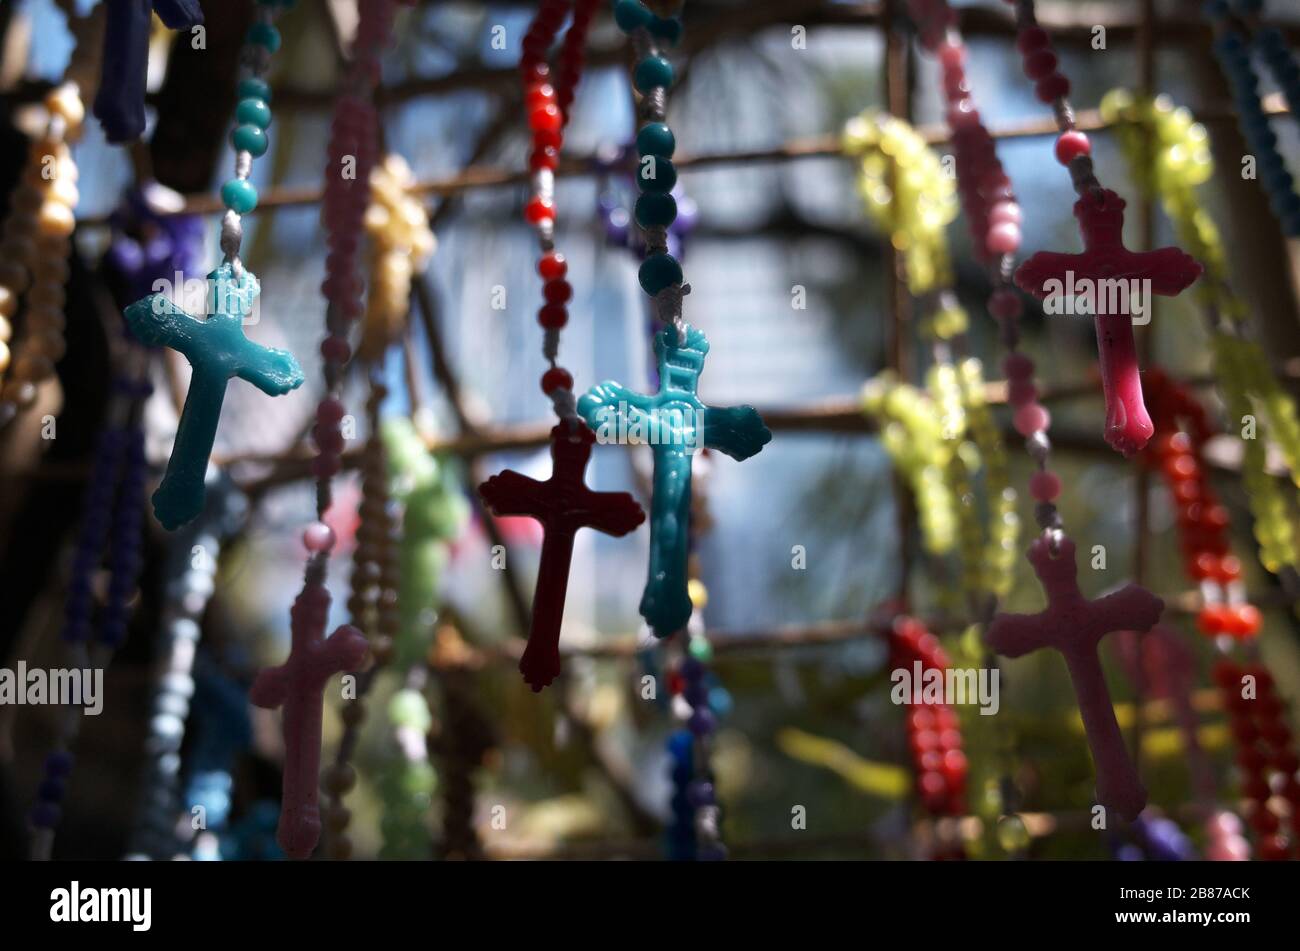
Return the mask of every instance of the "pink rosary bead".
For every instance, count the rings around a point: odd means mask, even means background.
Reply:
[[[322,522],[317,521],[308,526],[303,532],[303,544],[309,552],[314,554],[333,550],[336,540],[335,534],[329,526]]]
[[[1004,320],[1017,318],[1023,313],[1023,302],[1013,289],[1003,287],[994,291],[989,300],[989,310],[994,316]]]
[[[1039,432],[1047,430],[1050,425],[1050,414],[1046,408],[1037,403],[1029,403],[1016,409],[1013,415],[1013,426],[1020,435],[1028,438]]]
[[[1053,502],[1059,497],[1062,486],[1060,478],[1049,470],[1042,470],[1033,474],[1029,481],[1029,490],[1032,497],[1038,502]]]

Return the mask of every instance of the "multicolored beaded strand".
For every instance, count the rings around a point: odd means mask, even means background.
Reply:
[[[378,118],[372,99],[380,71],[380,55],[390,36],[395,16],[396,0],[373,0],[361,7],[353,58],[336,101],[327,158],[322,216],[329,250],[322,290],[326,299],[326,336],[321,346],[325,392],[318,404],[313,436],[317,451],[311,467],[316,480],[317,521],[304,530],[303,541],[308,553],[302,589],[292,608],[292,648],[286,664],[260,672],[249,695],[255,705],[269,709],[282,706],[285,753],[283,794],[277,841],[289,859],[308,859],[318,843],[321,826],[318,796],[324,690],[332,674],[359,669],[370,651],[365,635],[351,625],[341,625],[327,639],[324,634],[331,599],[325,583],[335,535],[323,520],[332,503],[331,479],[340,470],[344,438],[341,426],[346,410],[339,396],[344,366],[352,356],[347,333],[363,311],[356,255],[363,219],[370,202],[370,176],[378,155]],[[356,773],[346,764],[326,771],[323,785],[332,798],[342,797],[354,784]]]
[[[261,286],[239,257],[243,234],[241,216],[255,210],[258,194],[249,180],[254,157],[264,154],[269,144],[264,130],[271,122],[270,89],[263,77],[282,40],[274,21],[294,0],[258,0],[254,22],[247,33],[241,58],[245,76],[239,83],[232,143],[234,150],[234,177],[226,181],[219,192],[226,209],[221,222],[220,243],[224,262],[208,275],[207,320],[199,320],[186,313],[163,293],[150,294],[125,309],[125,316],[134,336],[146,345],[172,347],[187,358],[194,370],[164,478],[152,498],[154,513],[166,530],[173,530],[197,517],[204,505],[204,481],[228,382],[236,375],[269,395],[282,395],[300,386],[305,376],[290,352],[259,346],[244,336],[243,324],[252,314]]]
[[[567,5],[561,0],[544,0],[525,38],[521,65],[525,86],[525,102],[533,135],[531,163],[534,195],[525,208],[525,218],[537,231],[542,254],[537,268],[544,281],[545,304],[537,317],[544,329],[543,355],[551,365],[540,380],[543,392],[550,398],[560,422],[551,431],[552,477],[542,483],[507,469],[480,485],[478,492],[493,516],[529,516],[543,523],[545,533],[526,647],[519,666],[526,682],[536,692],[551,684],[560,673],[559,639],[575,532],[587,526],[617,537],[629,533],[644,520],[644,513],[628,493],[592,493],[582,479],[596,436],[579,417],[574,398],[572,375],[556,363],[560,329],[568,322],[566,305],[572,295],[565,258],[554,248],[554,172],[577,81],[581,76],[586,36],[597,0],[578,0],[574,7],[574,19],[564,39],[556,86],[550,82],[550,68],[543,59],[564,18]]]
[[[43,134],[31,143],[26,167],[10,200],[0,248],[0,371],[0,427],[35,401],[39,384],[51,377],[65,350],[65,290],[79,193],[76,184],[79,175],[69,145],[79,137],[84,119],[84,108],[77,83],[68,81],[49,93],[44,102],[49,117]],[[15,343],[12,363],[9,343],[20,297],[27,291],[20,340]]]
[[[1257,162],[1257,170],[1273,211],[1287,237],[1300,238],[1300,198],[1293,178],[1278,147],[1277,137],[1264,110],[1259,91],[1259,77],[1252,65],[1250,47],[1253,41],[1277,79],[1294,116],[1300,108],[1300,67],[1286,45],[1285,37],[1277,28],[1260,26],[1257,17],[1263,5],[1255,0],[1239,0],[1234,7],[1225,0],[1210,0],[1202,6],[1215,31],[1213,52],[1228,82],[1236,109],[1239,128]]]

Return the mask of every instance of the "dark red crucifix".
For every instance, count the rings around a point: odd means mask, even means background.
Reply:
[[[291,609],[291,652],[282,666],[260,670],[250,690],[250,701],[256,706],[267,709],[283,706],[283,733],[285,749],[281,811],[276,840],[289,859],[308,859],[318,843],[321,826],[318,799],[324,688],[334,673],[357,670],[363,664],[369,647],[365,638],[354,626],[342,625],[327,638],[323,637],[331,599],[323,583],[306,583]]]
[[[1013,277],[1018,287],[1039,299],[1084,296],[1092,300],[1106,410],[1105,440],[1126,457],[1145,447],[1154,429],[1144,404],[1128,303],[1133,293],[1143,295],[1145,306],[1150,307],[1148,293],[1174,297],[1200,277],[1202,266],[1179,248],[1169,247],[1147,252],[1131,252],[1124,247],[1122,239],[1124,201],[1111,189],[1086,192],[1074,205],[1085,249],[1080,255],[1040,251],[1023,263]]]
[[[1031,547],[1028,555],[1047,597],[1047,609],[1034,615],[997,614],[989,628],[985,640],[999,654],[1013,658],[1043,647],[1053,647],[1064,655],[1095,764],[1097,800],[1130,822],[1145,808],[1147,793],[1125,748],[1098,656],[1100,639],[1113,631],[1148,631],[1157,623],[1164,607],[1163,601],[1137,585],[1128,585],[1115,593],[1090,601],[1083,596],[1078,586],[1074,543],[1067,538],[1060,541],[1055,556],[1047,540],[1040,537]]]
[[[560,672],[559,641],[575,531],[586,526],[613,536],[624,536],[645,521],[645,513],[628,492],[596,492],[587,488],[582,478],[597,436],[586,425],[561,422],[551,430],[552,476],[540,482],[508,469],[490,478],[479,487],[479,495],[495,516],[531,516],[545,528],[528,641],[519,666],[525,680],[536,693],[553,682]]]

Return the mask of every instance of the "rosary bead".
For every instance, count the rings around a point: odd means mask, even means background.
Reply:
[[[279,31],[274,25],[263,22],[256,22],[250,28],[247,35],[247,42],[254,45],[260,46],[270,53],[274,53],[278,51],[281,45],[281,36]]]
[[[307,550],[314,553],[330,551],[335,545],[335,534],[329,526],[322,522],[314,522],[304,530],[303,541]]]
[[[637,178],[638,184],[643,192],[658,193],[669,193],[677,183],[677,173],[674,165],[670,159],[649,156],[639,164]]]
[[[535,131],[557,133],[562,129],[563,119],[560,108],[552,102],[532,110],[529,115],[529,124],[531,129]]]
[[[654,17],[651,11],[639,0],[620,0],[615,4],[614,13],[615,21],[620,29],[629,34],[640,28],[648,26]]]
[[[554,281],[563,279],[567,273],[567,262],[565,256],[557,251],[549,251],[540,258],[538,264],[538,272],[545,281]]]
[[[1036,95],[1039,100],[1048,104],[1052,103],[1069,95],[1070,83],[1067,77],[1059,73],[1054,73],[1038,81],[1035,86]]]
[[[531,152],[529,163],[531,171],[538,171],[544,169],[554,171],[558,168],[559,160],[559,153],[552,145],[544,147],[536,148]]]
[[[267,150],[269,143],[266,133],[256,125],[246,124],[237,127],[232,134],[232,145],[238,151],[245,151],[256,157],[262,156]]]
[[[1037,50],[1050,46],[1050,40],[1046,31],[1038,26],[1032,26],[1020,30],[1017,39],[1017,47],[1022,55],[1027,55]]]
[[[680,40],[682,33],[682,24],[679,19],[671,17],[656,17],[648,24],[648,30],[652,36],[665,40],[670,46],[675,46]]]
[[[646,57],[638,62],[634,68],[633,79],[635,88],[643,94],[651,92],[654,88],[668,88],[673,84],[674,72],[671,64],[662,57],[652,55]]]
[[[1024,57],[1023,65],[1026,76],[1033,80],[1041,80],[1055,73],[1058,62],[1057,57],[1050,49],[1039,49]]]
[[[272,123],[272,112],[264,100],[257,98],[247,98],[239,102],[236,107],[235,115],[236,123],[251,125],[264,130]]]
[[[1073,159],[1081,155],[1090,155],[1091,149],[1090,141],[1085,133],[1077,130],[1071,130],[1059,135],[1055,147],[1055,154],[1058,161],[1061,165],[1068,167]]]
[[[1030,403],[1017,409],[1013,416],[1013,425],[1017,432],[1026,438],[1036,432],[1047,430],[1050,424],[1050,415],[1047,409],[1037,403]]]
[[[1053,502],[1059,497],[1061,490],[1061,482],[1058,476],[1047,470],[1042,470],[1033,474],[1029,481],[1029,490],[1032,497],[1036,500],[1043,502]]]
[[[572,287],[566,280],[552,280],[546,282],[543,288],[544,296],[548,304],[561,305],[566,304],[572,297]]]
[[[257,206],[258,196],[255,187],[247,180],[235,178],[229,180],[222,186],[221,193],[223,204],[228,208],[240,214],[246,214],[254,210]]]
[[[532,224],[537,224],[543,221],[553,221],[555,216],[554,204],[538,195],[529,201],[525,208],[525,219]]]
[[[642,228],[665,227],[670,226],[677,216],[677,202],[671,194],[664,192],[646,192],[638,197],[634,211],[637,222]]]
[[[538,322],[544,329],[559,329],[567,325],[568,315],[566,307],[561,304],[547,304],[538,311]]]
[[[638,152],[641,156],[652,155],[663,159],[671,158],[675,150],[675,136],[667,124],[659,122],[652,122],[642,126],[636,135],[636,145]]]
[[[528,88],[525,98],[525,102],[530,112],[534,110],[555,102],[556,94],[554,87],[550,83],[545,82],[532,85]]]
[[[544,394],[549,394],[557,390],[572,390],[573,380],[571,374],[562,367],[553,367],[544,373],[541,379],[541,387]]]
[[[258,77],[249,77],[240,81],[237,87],[237,95],[240,100],[249,99],[257,99],[269,104],[272,99],[271,89],[268,83]]]
[[[639,268],[639,278],[641,285],[648,295],[654,296],[664,289],[680,284],[683,278],[681,266],[675,257],[666,253],[655,253],[647,256]]]

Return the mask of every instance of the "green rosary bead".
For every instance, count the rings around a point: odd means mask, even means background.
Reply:
[[[636,89],[644,94],[660,87],[667,88],[673,84],[674,73],[672,65],[663,57],[655,56],[648,56],[636,64],[633,73],[633,81]]]
[[[235,120],[242,125],[252,125],[265,130],[272,122],[272,113],[270,108],[264,100],[253,98],[248,98],[240,101],[237,105],[235,112]]]
[[[620,29],[629,34],[640,28],[649,26],[651,22],[655,18],[651,11],[639,0],[617,0],[614,6],[614,19]]]
[[[650,155],[666,159],[671,158],[675,150],[675,137],[668,125],[658,122],[652,122],[641,127],[636,136],[636,145],[639,155],[644,156]]]
[[[683,29],[680,19],[655,17],[648,23],[648,30],[651,35],[664,40],[674,46],[679,42]]]
[[[256,125],[239,125],[232,133],[232,146],[239,151],[246,151],[255,157],[261,157],[267,150],[269,141],[265,132]]]
[[[272,99],[271,89],[268,83],[258,77],[249,77],[240,81],[237,87],[237,96],[239,100],[250,99],[257,99],[269,104]]]
[[[278,51],[281,45],[281,35],[278,29],[271,24],[261,22],[252,24],[247,34],[246,40],[249,44],[261,46],[270,53],[274,53]]]
[[[677,206],[674,196],[665,192],[646,192],[638,198],[635,205],[635,216],[638,224],[643,228],[656,227],[667,227],[677,218]]]
[[[641,265],[639,271],[639,278],[641,285],[648,295],[654,296],[664,289],[681,283],[683,278],[682,268],[676,258],[669,254],[660,252],[648,256]]]
[[[222,187],[221,192],[222,200],[226,207],[240,214],[247,214],[257,207],[258,195],[254,186],[246,180],[236,178],[228,180]]]
[[[670,159],[656,157],[651,155],[645,157],[639,164],[637,179],[639,187],[644,192],[669,193],[677,183],[677,173],[674,165]]]

